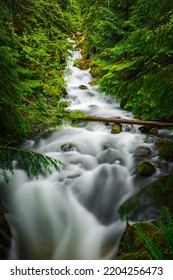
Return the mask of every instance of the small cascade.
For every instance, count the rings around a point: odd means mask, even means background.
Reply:
[[[156,163],[158,156],[154,149],[154,142],[138,131],[138,127],[124,125],[121,134],[111,134],[111,126],[102,123],[82,122],[76,127],[65,126],[46,138],[41,138],[36,142],[29,140],[24,143],[25,148],[56,158],[64,163],[60,173],[53,171],[51,175],[41,174],[37,180],[28,177],[20,170],[16,170],[7,186],[1,186],[1,194],[4,206],[7,210],[6,216],[11,227],[13,238],[13,244],[9,258],[16,259],[110,259],[116,256],[120,240],[126,224],[120,220],[118,214],[118,207],[128,198],[135,193],[146,183],[154,180],[159,175],[160,170]],[[95,115],[108,117],[115,116],[126,118],[132,118],[132,114],[121,109],[115,100],[100,93],[97,86],[91,86],[90,83],[93,79],[88,70],[81,70],[73,65],[74,60],[81,57],[80,52],[73,51],[67,67],[65,78],[67,85],[68,98],[70,103],[68,110],[80,110],[89,115]],[[148,179],[136,180],[136,160],[134,156],[135,149],[140,145],[151,148],[152,152],[152,159],[156,167],[156,173]],[[87,87],[81,90],[81,84]]]

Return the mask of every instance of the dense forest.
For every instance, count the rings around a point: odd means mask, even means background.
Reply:
[[[1,73],[0,80],[0,112],[1,142],[20,141],[26,134],[50,125],[58,125],[57,119],[63,117],[63,110],[58,101],[66,95],[63,74],[70,45],[66,39],[78,31],[84,31],[84,36],[81,40],[85,47],[84,57],[91,60],[90,64],[98,68],[95,72],[100,89],[120,100],[122,106],[126,109],[130,109],[138,119],[171,121],[173,116],[172,103],[172,61],[173,57],[172,48],[172,36],[173,24],[172,1],[151,1],[139,0],[133,1],[129,0],[103,1],[34,1],[30,0],[22,1],[17,0],[11,1],[1,0],[0,25],[1,25],[0,52]]]
[[[16,0],[1,0],[0,25],[1,29],[0,38],[0,67],[1,71],[0,78],[0,117],[1,141],[5,141],[18,142],[27,134],[33,131],[39,131],[41,128],[49,125],[58,124],[57,120],[59,111],[58,102],[65,94],[65,86],[63,78],[63,73],[66,63],[67,52],[70,47],[67,38],[71,36],[79,27],[80,23],[79,15],[79,7],[69,1],[38,1],[28,0],[24,1]]]
[[[141,120],[149,120],[165,122],[173,122],[173,4],[173,0],[96,0],[0,0],[1,9],[0,14],[0,133],[0,166],[3,177],[8,181],[6,169],[13,171],[11,160],[14,154],[21,162],[21,166],[29,176],[31,173],[27,169],[33,159],[34,154],[28,152],[28,163],[22,163],[24,156],[21,150],[17,149],[18,145],[30,135],[34,135],[50,127],[60,126],[64,121],[70,122],[70,115],[65,109],[68,104],[65,99],[67,95],[64,77],[64,72],[72,45],[68,39],[72,38],[76,40],[77,47],[81,50],[84,57],[75,64],[83,69],[91,68],[91,72],[99,87],[99,91],[116,99],[122,108],[131,111],[135,117]],[[48,165],[52,165],[59,170],[56,164],[62,164],[50,158],[35,154],[34,168],[30,170],[32,174],[38,176],[38,171],[41,167],[39,160],[49,170]],[[172,210],[166,203],[161,206],[166,217],[169,227],[172,227]],[[173,247],[172,234],[172,229],[166,229],[162,222],[161,226],[168,237],[168,244]],[[153,258],[162,258],[150,242],[146,241],[153,252]],[[173,144],[170,140],[169,147],[169,155],[168,160],[173,160]],[[172,182],[172,177],[168,177],[168,181],[161,182],[170,189]],[[120,211],[126,211],[129,206],[124,205]],[[143,231],[140,237],[146,239]],[[172,250],[168,257],[173,256]]]
[[[172,2],[167,0],[161,2],[158,0],[151,1],[141,0],[116,0],[114,1],[82,1],[85,24],[85,45],[88,56],[91,56],[97,62],[99,69],[98,81],[100,88],[108,94],[120,99],[123,107],[132,110],[135,116],[141,119],[171,120],[173,116],[173,108],[169,105],[173,103],[172,94],[173,89],[172,70],[173,55],[172,48],[173,15]]]

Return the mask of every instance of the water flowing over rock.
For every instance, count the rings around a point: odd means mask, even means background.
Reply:
[[[29,140],[25,143],[24,147],[52,157],[61,161],[63,165],[60,174],[52,170],[52,174],[41,174],[37,180],[28,177],[20,170],[15,170],[14,175],[11,175],[8,185],[0,184],[0,193],[3,204],[6,210],[6,217],[11,229],[13,240],[9,259],[54,259],[58,260],[71,259],[91,260],[98,259],[111,259],[116,256],[120,240],[125,228],[125,222],[119,219],[118,207],[146,184],[154,179],[161,172],[157,164],[156,172],[148,178],[137,176],[136,169],[138,160],[134,156],[134,151],[140,146],[144,146],[145,135],[139,132],[138,128],[134,126],[126,131],[126,125],[122,125],[122,133],[111,134],[111,125],[106,125],[100,122],[81,122],[77,125],[71,127],[67,125],[36,142]],[[65,79],[67,84],[67,96],[69,103],[68,111],[81,110],[91,116],[112,117],[116,115],[123,118],[132,118],[131,113],[123,110],[115,100],[98,92],[98,86],[90,83],[93,79],[89,70],[81,70],[73,65],[74,59],[81,59],[80,51],[74,51],[69,58]],[[147,154],[151,148],[152,162],[157,162],[158,156],[155,151],[156,145],[152,142],[147,145]],[[81,90],[79,85],[86,85],[88,90]],[[148,203],[148,213],[152,212],[153,207]]]

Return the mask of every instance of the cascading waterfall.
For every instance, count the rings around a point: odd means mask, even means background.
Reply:
[[[53,171],[51,175],[42,174],[37,181],[28,177],[20,170],[16,170],[7,186],[1,186],[2,200],[7,212],[6,216],[10,224],[13,236],[13,244],[9,258],[16,259],[110,259],[116,256],[120,239],[126,224],[120,220],[117,212],[118,206],[137,191],[148,181],[154,180],[160,172],[158,168],[154,176],[140,181],[136,179],[136,164],[134,156],[134,150],[141,145],[152,148],[153,154],[152,160],[156,163],[157,155],[154,151],[154,145],[152,141],[144,142],[146,136],[137,131],[137,127],[125,125],[121,134],[111,134],[111,126],[102,123],[82,122],[76,127],[71,127],[67,125],[56,131],[50,136],[46,138],[41,138],[36,142],[29,140],[25,142],[24,147],[50,156],[60,160],[64,163],[60,173]],[[120,109],[119,105],[111,98],[99,93],[98,87],[89,84],[93,79],[88,70],[81,70],[73,66],[73,61],[80,56],[80,52],[74,51],[68,64],[66,76],[68,97],[70,101],[69,111],[79,109],[89,115],[106,116],[115,116],[131,118],[131,113]],[[85,85],[88,89],[80,89],[79,85]],[[151,219],[153,214],[152,210]]]

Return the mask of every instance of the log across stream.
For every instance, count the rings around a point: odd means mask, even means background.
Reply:
[[[157,121],[147,121],[136,119],[126,119],[119,117],[108,117],[90,116],[86,116],[84,117],[74,118],[82,121],[87,121],[102,122],[107,123],[124,124],[130,124],[143,125],[153,127],[169,127],[173,126],[173,123],[169,123]]]

